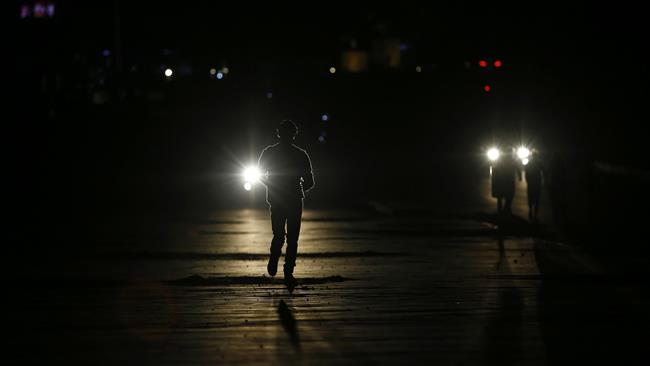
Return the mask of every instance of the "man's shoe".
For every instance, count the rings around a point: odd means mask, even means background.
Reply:
[[[277,270],[279,258],[281,256],[272,254],[271,253],[267,267],[267,270],[270,276],[274,276],[277,274]]]
[[[298,283],[294,276],[291,274],[285,273],[284,280],[286,286],[290,293],[292,293],[295,288],[296,286],[297,288]]]

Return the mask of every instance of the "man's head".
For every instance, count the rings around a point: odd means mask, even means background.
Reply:
[[[283,120],[280,124],[277,129],[277,135],[280,140],[284,142],[292,142],[297,134],[298,130],[297,126],[290,120]]]

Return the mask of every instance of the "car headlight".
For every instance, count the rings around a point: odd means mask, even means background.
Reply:
[[[492,162],[498,160],[501,154],[500,150],[498,148],[492,147],[494,148],[490,148],[487,152],[487,158]]]
[[[248,167],[243,171],[242,175],[244,179],[245,182],[254,183],[258,182],[260,177],[261,177],[261,173],[257,167]]]
[[[520,160],[524,161],[524,159],[529,159],[531,153],[530,149],[524,146],[520,146],[517,150],[517,155]]]
[[[254,184],[258,183],[261,176],[261,172],[256,166],[251,166],[244,169],[242,175],[244,182],[243,188],[247,191],[252,190]]]

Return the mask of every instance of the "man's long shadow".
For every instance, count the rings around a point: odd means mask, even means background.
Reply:
[[[489,364],[510,365],[516,365],[520,363],[523,356],[522,333],[523,310],[524,310],[523,300],[517,288],[512,284],[499,284],[499,286],[504,286],[499,292],[496,299],[499,305],[499,309],[487,323],[485,329],[485,347],[483,355],[483,360]],[[508,261],[505,242],[508,233],[503,227],[499,227],[497,234],[497,238],[499,253],[499,259],[496,265],[496,269],[499,274],[508,275],[512,274]]]
[[[280,300],[278,308],[278,312],[279,318],[283,327],[287,333],[289,337],[291,343],[296,350],[300,350],[300,339],[296,320],[293,315],[292,311],[289,307],[284,300]]]

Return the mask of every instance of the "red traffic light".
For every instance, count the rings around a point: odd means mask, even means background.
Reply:
[[[483,90],[487,93],[489,93],[491,90],[492,89],[490,85],[485,85],[483,88]]]
[[[487,67],[488,64],[487,61],[483,60],[480,60],[478,63],[480,67],[484,68]]]
[[[498,68],[502,67],[502,61],[500,60],[496,60],[494,63],[494,67]]]

